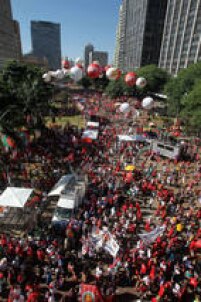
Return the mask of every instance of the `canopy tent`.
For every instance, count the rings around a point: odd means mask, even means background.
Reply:
[[[0,206],[7,207],[19,208],[23,208],[28,200],[33,191],[33,189],[22,188],[14,187],[7,187],[4,191],[0,196]]]
[[[88,129],[84,130],[84,131],[82,135],[82,139],[88,138],[94,140],[96,140],[98,137],[98,130],[91,130]]]
[[[146,138],[144,136],[140,135],[117,135],[118,140],[121,141],[127,141],[125,142],[133,141],[137,141],[142,142],[146,141]]]
[[[69,182],[75,179],[75,176],[72,174],[68,174],[63,176],[62,176],[52,189],[49,193],[48,196],[57,196],[61,194],[61,193],[65,188]]]
[[[99,122],[94,122],[91,121],[87,122],[87,127],[89,127],[98,128],[99,126]]]

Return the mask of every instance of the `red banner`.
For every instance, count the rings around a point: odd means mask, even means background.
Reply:
[[[88,284],[81,284],[81,302],[104,302],[104,300],[97,286]]]

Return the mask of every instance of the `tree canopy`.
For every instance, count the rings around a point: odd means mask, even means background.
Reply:
[[[170,114],[177,115],[184,109],[186,105],[183,101],[184,97],[189,94],[192,90],[197,81],[201,78],[201,62],[198,62],[200,63],[190,65],[187,69],[184,69],[180,71],[176,77],[171,78],[169,82],[168,81],[166,85],[164,91],[167,94],[168,98],[168,110]]]
[[[193,128],[197,131],[195,132],[200,132],[201,130],[201,80],[195,83],[192,90],[181,99],[181,104],[182,102],[183,109],[181,113],[181,117],[183,118],[184,122],[185,125],[191,129]]]
[[[106,93],[111,97],[115,97],[126,94],[129,95],[134,95],[138,97],[143,97],[149,93],[155,93],[162,92],[164,88],[164,85],[169,81],[170,77],[170,76],[165,70],[161,69],[154,65],[149,65],[138,69],[138,70],[134,72],[137,73],[137,77],[143,77],[147,80],[147,84],[144,88],[130,87],[127,86],[124,80],[125,75],[122,75],[121,79],[116,81],[110,81],[106,89]]]
[[[14,62],[9,62],[7,66],[3,69],[0,75],[0,124],[4,131],[9,130],[13,130],[17,127],[22,126],[26,126],[27,116],[31,116],[34,120],[42,119],[44,114],[49,111],[49,102],[51,98],[52,94],[52,86],[44,82],[42,78],[43,73],[42,69],[34,65],[30,65],[13,61]]]

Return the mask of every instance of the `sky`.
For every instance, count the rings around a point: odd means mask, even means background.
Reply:
[[[11,0],[13,14],[13,18],[20,22],[20,27],[23,53],[27,53],[31,51],[31,37],[30,22],[31,20],[40,21],[49,21],[59,23],[61,24],[61,38],[62,56],[74,59],[78,57],[84,58],[84,46],[89,43],[94,44],[95,50],[108,51],[109,55],[109,63],[112,63],[115,47],[116,30],[118,22],[119,7],[122,1],[120,0]]]

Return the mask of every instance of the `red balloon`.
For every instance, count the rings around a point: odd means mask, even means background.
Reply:
[[[125,80],[126,84],[130,87],[134,86],[136,82],[137,76],[134,72],[130,72],[125,75]]]
[[[113,66],[111,65],[106,65],[104,69],[106,71]]]
[[[70,63],[66,60],[65,59],[62,63],[63,68],[65,69],[69,69],[70,67]]]
[[[97,64],[90,64],[88,67],[87,72],[88,76],[93,79],[98,78],[100,74],[100,66]]]
[[[83,69],[83,68],[82,64],[78,63],[77,62],[76,66],[81,69]]]
[[[200,239],[196,241],[195,240],[194,248],[201,249],[201,239]]]

